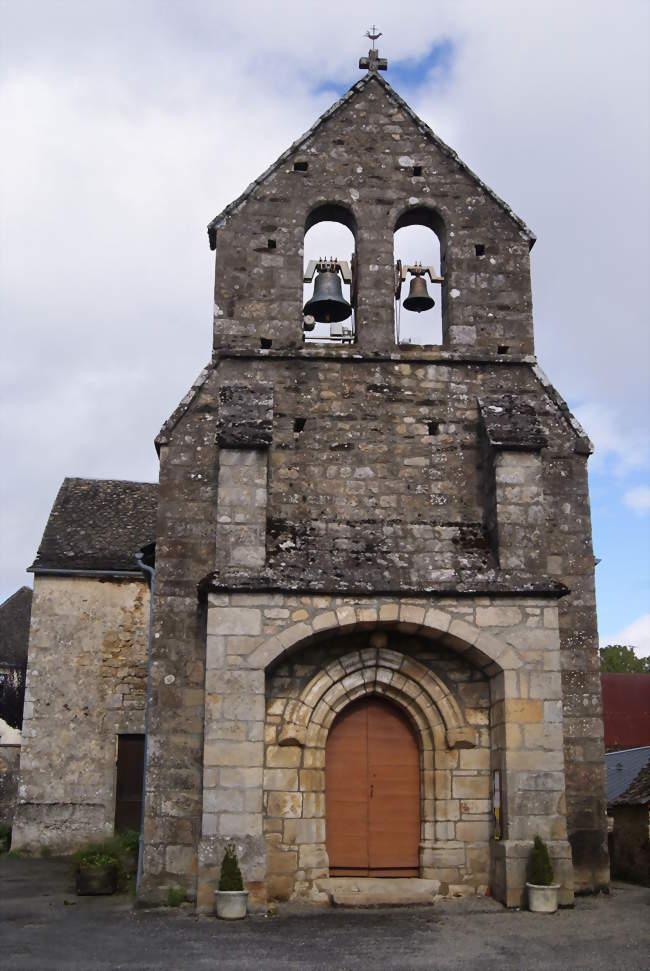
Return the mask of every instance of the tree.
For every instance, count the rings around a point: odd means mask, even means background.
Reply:
[[[637,657],[633,647],[621,645],[608,645],[600,649],[600,672],[615,673],[650,673],[650,657]]]

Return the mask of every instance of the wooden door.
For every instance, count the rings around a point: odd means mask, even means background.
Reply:
[[[418,744],[409,723],[396,707],[378,698],[371,697],[348,706],[336,719],[329,733],[326,750],[326,843],[331,876],[417,876],[419,872],[420,809],[419,777],[420,767]]]
[[[140,832],[141,824],[144,765],[144,735],[126,734],[118,736],[115,825],[115,831],[129,829]]]

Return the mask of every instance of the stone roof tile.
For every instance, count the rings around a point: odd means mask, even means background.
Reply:
[[[51,512],[34,562],[29,569],[34,573],[55,571],[136,571],[135,552],[155,539],[158,493],[158,484],[115,480],[102,480],[75,478],[66,478],[60,489]]]
[[[0,667],[4,664],[20,667],[26,665],[32,600],[32,590],[24,585],[0,605]]]

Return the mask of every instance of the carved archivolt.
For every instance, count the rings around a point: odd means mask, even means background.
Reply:
[[[433,748],[445,744],[450,748],[473,748],[477,744],[476,730],[468,725],[461,708],[443,681],[425,666],[404,654],[385,648],[368,648],[351,652],[331,662],[306,685],[299,698],[288,702],[278,734],[278,744],[324,747],[329,728],[337,714],[352,701],[367,694],[379,694],[395,701],[407,711],[419,729],[423,747]]]

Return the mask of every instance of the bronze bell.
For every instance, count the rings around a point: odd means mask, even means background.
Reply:
[[[403,302],[403,307],[407,310],[419,313],[431,309],[435,304],[435,302],[428,292],[426,281],[423,275],[418,274],[413,276],[410,282],[409,294]]]
[[[351,305],[343,298],[341,282],[338,272],[328,269],[319,271],[314,283],[314,289],[312,297],[308,300],[303,309],[304,316],[311,315],[318,322],[327,323],[340,322],[350,317],[352,312]]]

